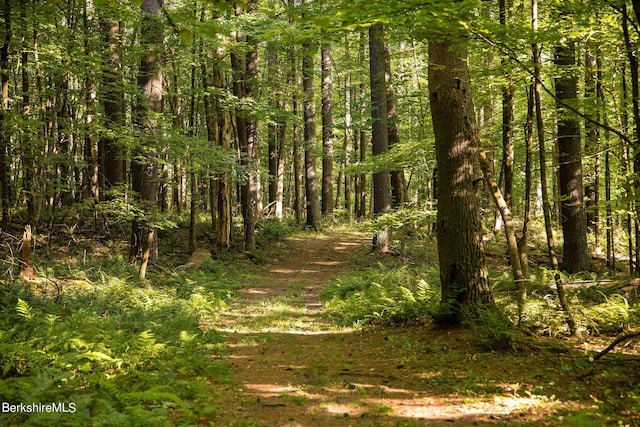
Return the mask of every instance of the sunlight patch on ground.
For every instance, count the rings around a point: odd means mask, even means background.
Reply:
[[[284,329],[276,327],[267,327],[257,330],[252,328],[251,330],[238,328],[227,328],[222,327],[214,329],[220,333],[240,334],[270,333],[272,333],[291,335],[317,336],[326,335],[338,335],[352,332],[355,330],[351,328],[344,328],[337,330],[312,330],[290,329]]]
[[[438,420],[454,421],[471,418],[476,419],[498,419],[520,414],[548,413],[568,405],[576,407],[577,402],[564,402],[545,396],[531,395],[523,397],[512,395],[476,398],[465,398],[457,396],[444,397],[432,395],[423,391],[389,387],[383,385],[361,384],[352,383],[341,386],[322,387],[319,391],[314,392],[301,385],[259,384],[243,384],[247,391],[266,399],[285,399],[292,396],[302,397],[311,400],[305,405],[308,413],[323,413],[342,416],[359,417],[368,414],[375,414],[379,416],[400,417],[409,419]],[[292,368],[302,369],[306,366],[297,366]],[[343,396],[335,400],[336,396]]]

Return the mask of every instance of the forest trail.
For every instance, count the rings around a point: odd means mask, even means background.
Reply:
[[[524,398],[487,396],[471,399],[460,393],[443,393],[441,386],[443,381],[450,385],[459,382],[463,391],[468,368],[483,370],[496,369],[493,357],[473,357],[472,367],[467,366],[471,357],[465,336],[468,332],[453,331],[443,332],[428,326],[398,327],[369,327],[362,329],[341,328],[331,324],[323,310],[319,295],[332,277],[350,268],[348,260],[369,240],[357,234],[309,235],[287,239],[282,246],[283,253],[274,254],[276,261],[263,271],[259,280],[240,290],[240,297],[225,310],[219,322],[231,352],[222,358],[230,372],[231,382],[222,386],[219,419],[220,425],[297,426],[433,426],[502,424],[511,419],[522,421],[535,414],[540,401],[533,397]],[[516,362],[512,368],[521,372],[526,368]]]

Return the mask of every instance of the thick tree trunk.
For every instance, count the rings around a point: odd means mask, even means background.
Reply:
[[[385,69],[384,30],[382,24],[375,24],[369,28],[370,68],[371,102],[372,132],[372,153],[374,157],[385,153],[388,149],[389,143]],[[391,187],[390,172],[386,170],[381,170],[373,173],[373,215],[384,213],[391,209]],[[374,248],[384,251],[388,249],[389,241],[387,230],[381,230],[374,239]]]
[[[324,46],[321,50],[322,88],[321,97],[322,133],[323,156],[322,163],[322,189],[321,214],[325,216],[333,214],[333,197],[334,192],[333,185],[333,128],[332,105],[333,88],[331,72],[331,57],[329,49]]]
[[[304,155],[306,206],[307,216],[306,225],[314,229],[318,229],[320,225],[321,214],[320,209],[316,168],[316,144],[315,115],[313,65],[315,53],[315,48],[311,42],[306,41],[303,48],[302,72],[303,76],[304,110]]]
[[[125,124],[124,103],[124,86],[121,74],[121,66],[119,53],[120,49],[120,23],[115,20],[111,20],[101,16],[101,25],[105,38],[105,43],[107,47],[104,52],[104,67],[100,92],[105,116],[105,126],[109,132],[103,132],[100,139],[101,175],[103,179],[103,189],[107,190],[124,182],[125,172],[124,151],[116,136],[121,132],[120,128]]]
[[[491,307],[495,304],[489,285],[482,236],[482,225],[480,215],[478,156],[479,142],[471,91],[467,60],[467,39],[451,36],[445,41],[433,40],[429,42],[429,68],[428,73],[432,120],[434,128],[438,174],[438,202],[437,225],[438,251],[442,292],[443,320],[449,323],[457,323],[461,321],[466,311],[474,311],[479,305]]]
[[[582,151],[579,122],[577,118],[568,116],[570,113],[565,110],[561,103],[572,103],[577,100],[578,88],[578,78],[567,68],[575,65],[575,47],[573,42],[566,42],[565,46],[556,46],[554,63],[562,74],[555,81],[558,119],[557,132],[557,142],[559,157],[559,182],[561,194],[561,208],[564,248],[564,254],[562,268],[570,273],[591,270],[591,261],[586,238],[586,216],[583,201],[582,166]]]
[[[158,123],[154,115],[162,112],[163,71],[162,67],[163,49],[162,0],[145,0],[142,6],[142,21],[141,44],[147,48],[146,53],[141,60],[138,78],[138,84],[141,88],[142,98],[136,107],[135,123],[144,139],[138,152],[138,159],[132,162],[132,187],[141,200],[143,209],[150,213],[157,209],[159,184],[158,179]],[[136,218],[132,225],[132,238],[130,255],[140,256],[139,279],[143,281],[146,277],[147,267],[150,257],[157,258],[157,234],[153,225],[147,223],[143,224]]]

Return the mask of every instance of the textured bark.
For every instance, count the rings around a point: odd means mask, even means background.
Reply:
[[[240,186],[240,195],[243,219],[244,233],[244,243],[246,251],[255,249],[255,227],[257,218],[258,202],[258,192],[256,172],[257,160],[257,123],[254,118],[246,117],[245,112],[236,111],[236,131],[240,154],[240,163],[246,170]],[[246,42],[248,52],[231,53],[231,59],[233,74],[233,94],[240,99],[253,96],[254,84],[253,80],[257,73],[257,48],[255,39],[236,33],[234,40],[238,43]],[[236,7],[236,15],[244,13],[242,8]],[[247,2],[248,11],[254,6],[254,2]]]
[[[512,208],[513,186],[513,171],[514,155],[513,128],[515,101],[515,87],[513,83],[513,78],[509,72],[505,72],[505,78],[507,82],[502,89],[502,144],[503,150],[502,167],[504,190],[504,198],[507,205]],[[500,24],[506,27],[507,11],[506,0],[500,0],[499,4],[500,10]],[[507,59],[502,62],[511,60]]]
[[[325,47],[321,50],[322,83],[321,100],[322,132],[323,158],[322,159],[322,183],[321,214],[324,216],[332,214],[334,202],[333,197],[334,192],[333,185],[333,128],[332,105],[333,88],[331,72],[331,58],[329,49]]]
[[[364,219],[367,214],[367,175],[363,173],[359,175],[356,192],[356,210],[358,219]],[[361,129],[358,138],[358,148],[360,162],[364,163],[366,161],[368,144],[365,130],[365,123],[361,123]],[[359,87],[359,99],[361,106],[360,113],[361,121],[365,122],[365,113],[366,109],[364,100],[365,96],[365,83],[362,78]],[[365,67],[365,42],[366,36],[364,32],[360,32],[359,56],[358,54],[360,67],[361,68]]]
[[[303,49],[304,50],[302,63],[303,73],[304,113],[303,112],[304,129],[304,156],[306,204],[307,218],[306,225],[315,229],[319,228],[321,216],[319,200],[316,166],[316,137],[314,92],[313,61],[315,54],[315,48],[311,42],[305,42]]]
[[[40,211],[39,206],[39,202],[40,198],[37,193],[37,188],[35,154],[35,145],[30,138],[26,141],[22,141],[23,148],[22,152],[23,180],[22,188],[25,196],[27,208],[27,223],[34,225],[38,223]],[[30,96],[29,73],[30,68],[29,61],[29,49],[27,44],[28,24],[26,13],[27,0],[21,0],[20,4],[21,8],[20,10],[21,20],[23,24],[23,37],[21,42],[23,49],[21,56],[22,79],[22,110],[25,122],[32,119],[31,114],[31,101]]]
[[[6,125],[6,113],[9,108],[9,52],[12,35],[11,18],[11,0],[5,0],[3,9],[4,19],[4,38],[2,46],[0,48],[0,89],[1,93],[0,118],[0,202],[1,206],[0,213],[0,228],[6,229],[10,221],[10,206],[11,202],[10,191],[10,183],[8,157],[10,142],[9,132]]]
[[[515,231],[515,227],[512,216],[511,210],[502,193],[496,180],[491,171],[491,164],[483,150],[479,152],[480,165],[491,196],[503,219],[505,234],[514,283],[518,291],[517,301],[518,303],[518,318],[520,323],[523,315],[526,296],[526,288],[524,282],[524,275]]]
[[[387,108],[387,122],[388,144],[389,149],[400,142],[400,137],[397,122],[397,118],[395,96],[391,76],[392,74],[389,48],[388,43],[384,43],[384,50],[385,74],[385,92]],[[393,207],[398,207],[407,201],[406,190],[407,186],[403,169],[390,170],[391,199],[391,203]]]
[[[556,47],[554,63],[559,69],[561,76],[555,79],[558,117],[557,134],[557,142],[559,157],[559,181],[561,196],[561,210],[564,246],[564,254],[562,268],[568,272],[572,273],[589,270],[591,266],[591,261],[587,245],[586,232],[586,216],[583,201],[582,166],[582,152],[579,120],[575,117],[571,117],[559,102],[571,103],[576,101],[578,92],[578,77],[566,69],[575,65],[575,47],[573,42],[568,42],[564,45]]]
[[[381,23],[369,27],[370,69],[371,99],[372,133],[372,152],[374,157],[384,153],[388,150],[388,138],[387,109],[384,55],[383,28]],[[391,205],[390,190],[390,175],[388,170],[384,170],[373,173],[374,197],[374,214],[382,213],[390,209]]]
[[[467,39],[451,36],[445,41],[429,41],[429,66],[428,75],[432,120],[434,128],[438,174],[438,202],[437,225],[438,251],[442,292],[442,305],[446,310],[443,320],[453,324],[461,321],[466,311],[474,311],[478,305],[491,307],[495,304],[488,283],[488,273],[485,263],[480,213],[478,157],[479,140],[472,98],[467,61]]]
[[[36,278],[36,272],[31,258],[32,250],[33,239],[32,230],[30,225],[26,225],[25,230],[23,234],[23,238],[21,247],[20,258],[20,269],[19,276],[24,280],[32,280]]]
[[[116,136],[125,122],[123,100],[124,102],[124,87],[121,74],[121,65],[119,53],[120,49],[120,23],[115,20],[111,20],[101,16],[101,24],[105,38],[105,43],[107,47],[104,52],[104,69],[100,91],[105,117],[105,127],[110,131],[101,133],[100,143],[101,151],[101,175],[104,181],[103,188],[108,189],[124,182],[124,156],[123,149]]]
[[[537,42],[532,42],[532,56],[534,68],[534,97],[537,135],[538,135],[541,189],[542,193],[543,211],[544,216],[548,250],[552,269],[556,271],[554,275],[560,304],[566,316],[568,325],[571,335],[576,334],[576,325],[567,300],[566,293],[561,277],[557,271],[559,267],[557,258],[553,233],[551,213],[551,207],[549,202],[546,169],[545,132],[541,101],[541,71],[542,67],[540,51]],[[535,35],[538,29],[538,21],[537,0],[532,0],[532,29]]]
[[[137,153],[137,159],[131,162],[132,189],[137,193],[145,209],[149,213],[157,209],[159,185],[158,180],[158,123],[154,115],[162,112],[163,72],[162,66],[163,50],[163,30],[161,10],[163,5],[163,0],[145,0],[142,6],[142,18],[141,45],[147,48],[141,60],[138,76],[138,84],[141,89],[142,97],[137,104],[134,118],[135,124],[143,138],[143,142]],[[145,280],[147,267],[150,257],[157,258],[157,234],[152,224],[141,224],[136,217],[132,225],[132,238],[130,252],[130,257],[140,256],[139,280]]]
[[[352,139],[352,114],[351,110],[352,106],[352,98],[354,97],[352,83],[352,73],[348,73],[345,77],[345,103],[344,107],[345,115],[345,131],[343,148],[345,152],[344,168],[349,168],[354,147]],[[351,218],[354,206],[353,203],[353,180],[350,174],[344,172],[344,207],[348,214],[349,218]],[[350,48],[349,35],[345,34],[345,56],[350,57],[351,52]]]
[[[217,174],[215,182],[215,193],[217,198],[216,209],[217,218],[216,225],[216,247],[229,249],[231,242],[232,211],[231,190],[231,172],[227,167],[225,170]],[[222,106],[220,96],[215,96],[213,102],[213,108],[215,113],[216,123],[215,145],[226,151],[231,148],[232,130],[230,115]],[[214,67],[213,72],[213,85],[219,89],[226,89],[226,74],[223,68]]]
[[[636,52],[630,38],[628,21],[629,20],[626,3],[622,3],[622,19],[625,48],[629,65],[629,70],[631,85],[632,123],[633,127],[633,143],[631,147],[633,160],[633,171],[635,176],[633,180],[634,195],[633,210],[635,213],[635,264],[633,268],[635,274],[640,276],[640,253],[637,249],[640,245],[640,202],[638,198],[640,191],[640,99],[639,63]],[[633,7],[637,18],[640,13],[640,7],[639,2],[633,1]],[[629,253],[633,252],[630,248]]]

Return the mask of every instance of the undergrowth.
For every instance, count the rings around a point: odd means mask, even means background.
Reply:
[[[41,277],[48,276],[51,280],[28,285],[17,282],[6,284],[0,290],[0,401],[12,404],[65,403],[70,413],[36,412],[0,413],[0,425],[56,426],[113,425],[149,426],[172,425],[179,419],[181,424],[195,425],[210,417],[216,410],[210,383],[225,380],[226,371],[214,358],[224,350],[220,335],[209,327],[230,294],[239,276],[227,277],[222,267],[213,261],[204,263],[201,269],[189,271],[166,270],[142,286],[136,280],[135,272],[127,264],[110,257],[77,270],[77,265],[56,266],[57,272],[73,273],[73,279],[57,279],[53,271],[41,272]]]
[[[362,272],[343,275],[332,281],[322,295],[328,314],[337,321],[344,324],[364,324],[376,321],[384,323],[394,324],[427,320],[434,313],[438,306],[440,293],[439,288],[423,278],[428,275],[425,269],[417,270],[408,266],[394,267],[387,267],[379,263],[378,267],[370,268]]]

